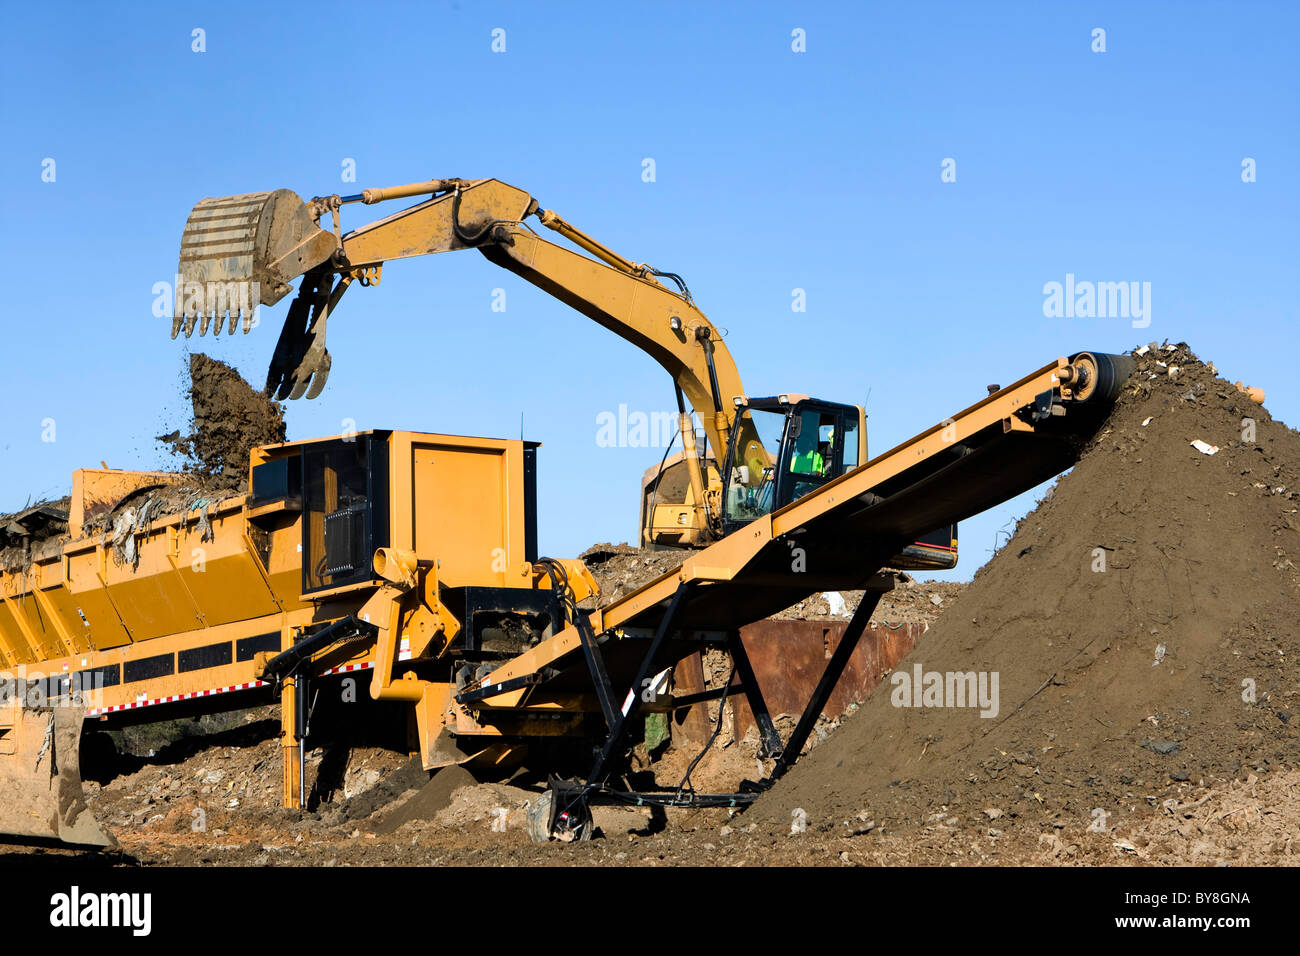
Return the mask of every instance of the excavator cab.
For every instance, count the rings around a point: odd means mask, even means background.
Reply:
[[[861,462],[861,411],[858,407],[825,402],[801,396],[784,395],[775,397],[737,400],[737,422],[733,429],[724,472],[723,511],[724,534],[728,534],[747,523],[791,503],[854,468]]]
[[[737,412],[730,439],[723,476],[723,534],[729,534],[748,523],[792,503],[863,464],[867,458],[863,410],[856,406],[821,401],[803,396],[783,395],[775,397],[735,400]],[[957,528],[955,524],[933,530],[907,546],[888,565],[899,570],[948,570],[957,564]]]

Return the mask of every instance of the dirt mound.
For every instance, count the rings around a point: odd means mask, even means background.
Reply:
[[[387,834],[396,832],[403,824],[415,820],[432,820],[441,811],[451,804],[453,795],[461,788],[474,786],[478,783],[469,771],[460,766],[452,765],[437,771],[429,781],[409,798],[380,820],[374,829],[376,833]]]
[[[591,572],[600,587],[599,600],[589,599],[582,606],[594,608],[597,604],[604,605],[633,591],[664,573],[676,569],[695,552],[682,549],[663,549],[657,550],[639,549],[625,543],[621,544],[599,543],[589,548],[579,556]]]
[[[878,827],[969,827],[990,840],[1013,826],[1103,833],[1178,806],[1198,787],[1294,767],[1300,754],[1295,662],[1300,654],[1300,515],[1300,438],[1181,346],[1145,350],[1112,415],[1071,472],[1065,476],[871,698],[753,809],[755,819],[788,827],[794,810],[805,810],[809,827],[838,830],[866,819]],[[973,674],[994,706],[959,706],[957,674]]]
[[[194,471],[219,484],[234,487],[246,481],[250,450],[255,446],[284,442],[286,435],[283,405],[253,388],[235,369],[225,363],[201,353],[190,355],[190,380],[189,397],[192,408],[192,432],[183,436],[179,430],[157,439],[171,448],[172,453],[188,459]]]

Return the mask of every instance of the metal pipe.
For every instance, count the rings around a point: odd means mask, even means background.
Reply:
[[[680,416],[680,430],[683,438],[685,463],[694,502],[694,512],[696,516],[695,526],[703,531],[707,537],[707,523],[698,520],[705,507],[705,494],[702,463],[699,456],[693,422],[689,413],[683,412]],[[653,515],[651,515],[651,527],[653,531]]]
[[[593,239],[570,224],[552,210],[541,210],[537,215],[542,224],[555,231],[603,261],[631,275],[645,278],[645,270]]]
[[[373,204],[388,200],[444,192],[454,187],[457,180],[431,180],[390,187],[365,189],[361,193],[339,197],[340,204],[360,202],[367,204]]]

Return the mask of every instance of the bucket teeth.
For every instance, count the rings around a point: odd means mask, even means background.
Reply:
[[[339,247],[336,235],[321,228],[311,214],[311,208],[294,192],[283,190],[206,199],[193,206],[182,235],[173,323],[173,338],[182,327],[189,338],[197,322],[202,336],[211,325],[218,336],[224,323],[233,335],[242,316],[245,333],[252,328],[252,312],[260,305],[272,305],[293,289],[291,283],[307,271],[330,261]]]
[[[243,333],[247,334],[253,326],[253,310],[243,308],[226,312],[196,312],[174,315],[172,321],[172,338],[176,338],[183,329],[187,338],[192,336],[197,325],[199,336],[207,335],[210,327],[213,337],[220,336],[225,327],[227,336],[233,336],[242,328]]]

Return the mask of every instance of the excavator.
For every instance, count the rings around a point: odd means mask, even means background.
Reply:
[[[513,187],[495,180],[438,180],[305,201],[289,190],[202,200],[184,227],[173,335],[251,325],[255,304],[274,305],[301,279],[271,360],[267,388],[279,398],[317,397],[329,375],[326,324],[350,284],[374,285],[389,260],[472,247],[645,350],[670,372],[676,384],[682,451],[646,476],[642,492],[642,543],[683,548],[681,565],[609,601],[581,560],[541,556],[536,521],[537,443],[384,429],[253,448],[244,492],[215,502],[179,489],[183,474],[92,469],[75,471],[67,513],[44,507],[10,519],[0,536],[0,836],[103,847],[115,842],[90,813],[78,770],[87,733],[280,701],[284,806],[308,806],[306,751],[318,722],[341,704],[340,681],[367,679],[370,701],[405,712],[409,749],[429,772],[456,763],[489,770],[529,762],[547,773],[545,789],[529,807],[529,832],[536,840],[589,840],[593,805],[604,802],[665,807],[746,807],[796,761],[897,568],[950,566],[956,559],[954,525],[1068,469],[1105,420],[1133,367],[1130,357],[1085,351],[1051,361],[881,454],[868,456],[864,409],[792,393],[747,397],[729,352],[679,276],[625,260]],[[743,694],[759,730],[766,773],[728,793],[698,793],[686,778],[675,787],[647,787],[628,767],[638,720]],[[779,734],[739,630],[819,591],[864,592],[789,736]],[[680,662],[710,648],[728,653],[734,669],[721,686],[680,694],[671,677]],[[341,206],[415,197],[421,202],[346,234],[339,228]],[[533,217],[583,251],[548,242],[524,222]],[[703,425],[707,446],[697,443],[688,401]]]
[[[203,200],[192,209],[181,240],[180,279],[171,336],[234,330],[242,316],[245,333],[251,328],[251,312],[229,303],[275,305],[299,275],[304,278],[290,306],[270,364],[266,392],[278,399],[316,398],[324,388],[333,361],[326,346],[326,326],[350,284],[377,285],[388,261],[472,248],[642,349],[670,373],[674,383],[683,451],[645,472],[640,493],[640,543],[644,546],[703,547],[868,460],[864,408],[791,393],[755,398],[746,397],[736,365],[718,330],[697,306],[682,276],[627,259],[580,230],[522,190],[497,180],[442,179],[303,200],[289,189]],[[952,568],[956,562],[956,526],[935,529],[894,556],[892,567],[913,570]],[[357,203],[371,205],[415,196],[428,199],[344,234],[340,228],[340,207]],[[540,236],[527,221],[534,220],[577,247],[578,252]],[[259,296],[221,294],[232,284],[256,287]],[[707,445],[701,447],[687,402],[703,426]],[[328,214],[333,230],[320,225]]]

